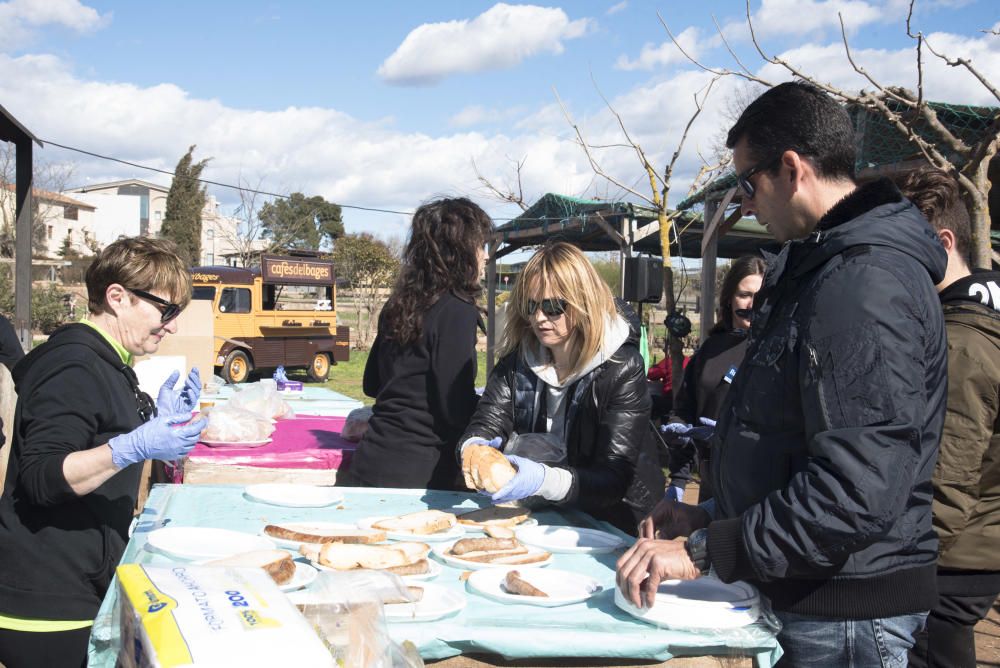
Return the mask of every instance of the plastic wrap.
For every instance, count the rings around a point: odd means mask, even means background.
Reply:
[[[281,419],[294,417],[294,411],[279,395],[275,381],[271,379],[263,379],[258,383],[250,385],[234,395],[227,405],[234,408],[240,408],[260,416],[271,419]]]
[[[341,432],[341,437],[352,442],[359,442],[362,438],[367,430],[369,421],[373,413],[371,407],[365,407],[352,410],[348,414],[343,428]]]
[[[415,649],[395,644],[389,638],[383,613],[383,603],[414,601],[418,594],[398,577],[385,571],[362,570],[342,573],[323,572],[306,591],[296,593],[292,598],[303,615],[323,639],[338,665],[346,667],[363,666],[374,668],[418,668],[425,665]]]
[[[205,408],[202,413],[208,417],[208,425],[202,434],[201,440],[209,442],[243,443],[252,442],[257,442],[268,439],[275,430],[274,425],[271,420],[256,413],[235,406],[231,403]]]

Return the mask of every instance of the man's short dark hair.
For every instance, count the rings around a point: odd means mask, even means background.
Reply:
[[[726,144],[731,149],[745,136],[751,156],[758,162],[777,158],[783,151],[791,150],[809,159],[819,176],[829,179],[854,179],[856,152],[853,127],[846,109],[826,93],[813,85],[798,81],[780,84],[763,93],[746,108],[728,134]]]
[[[970,219],[967,208],[962,200],[956,178],[944,171],[932,168],[924,168],[905,173],[900,184],[900,190],[918,208],[937,231],[949,229],[955,236],[957,253],[969,264],[972,245]]]

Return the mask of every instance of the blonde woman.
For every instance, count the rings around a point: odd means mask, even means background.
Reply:
[[[572,245],[559,242],[546,245],[531,258],[520,275],[511,296],[500,359],[459,446],[464,470],[475,448],[499,447],[518,471],[509,484],[491,496],[495,504],[533,497],[555,504],[575,506],[634,534],[639,521],[663,495],[664,481],[649,430],[650,401],[640,352],[638,319],[627,305],[617,302],[585,256]]]

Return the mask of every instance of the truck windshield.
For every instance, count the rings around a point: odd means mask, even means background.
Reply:
[[[263,308],[266,310],[329,311],[333,310],[332,295],[332,288],[328,286],[300,285],[283,285],[265,284],[263,292]]]
[[[192,292],[192,300],[202,300],[213,301],[216,293],[216,288],[213,286],[194,286]]]

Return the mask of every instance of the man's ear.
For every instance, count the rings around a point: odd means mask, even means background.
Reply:
[[[946,228],[937,231],[937,235],[946,251],[950,253],[956,246],[956,239],[955,234],[950,230]]]
[[[803,180],[809,177],[813,172],[811,164],[795,151],[791,150],[786,150],[783,154],[781,160],[782,166],[786,168],[788,172],[789,184],[793,191],[798,190],[802,185]]]

